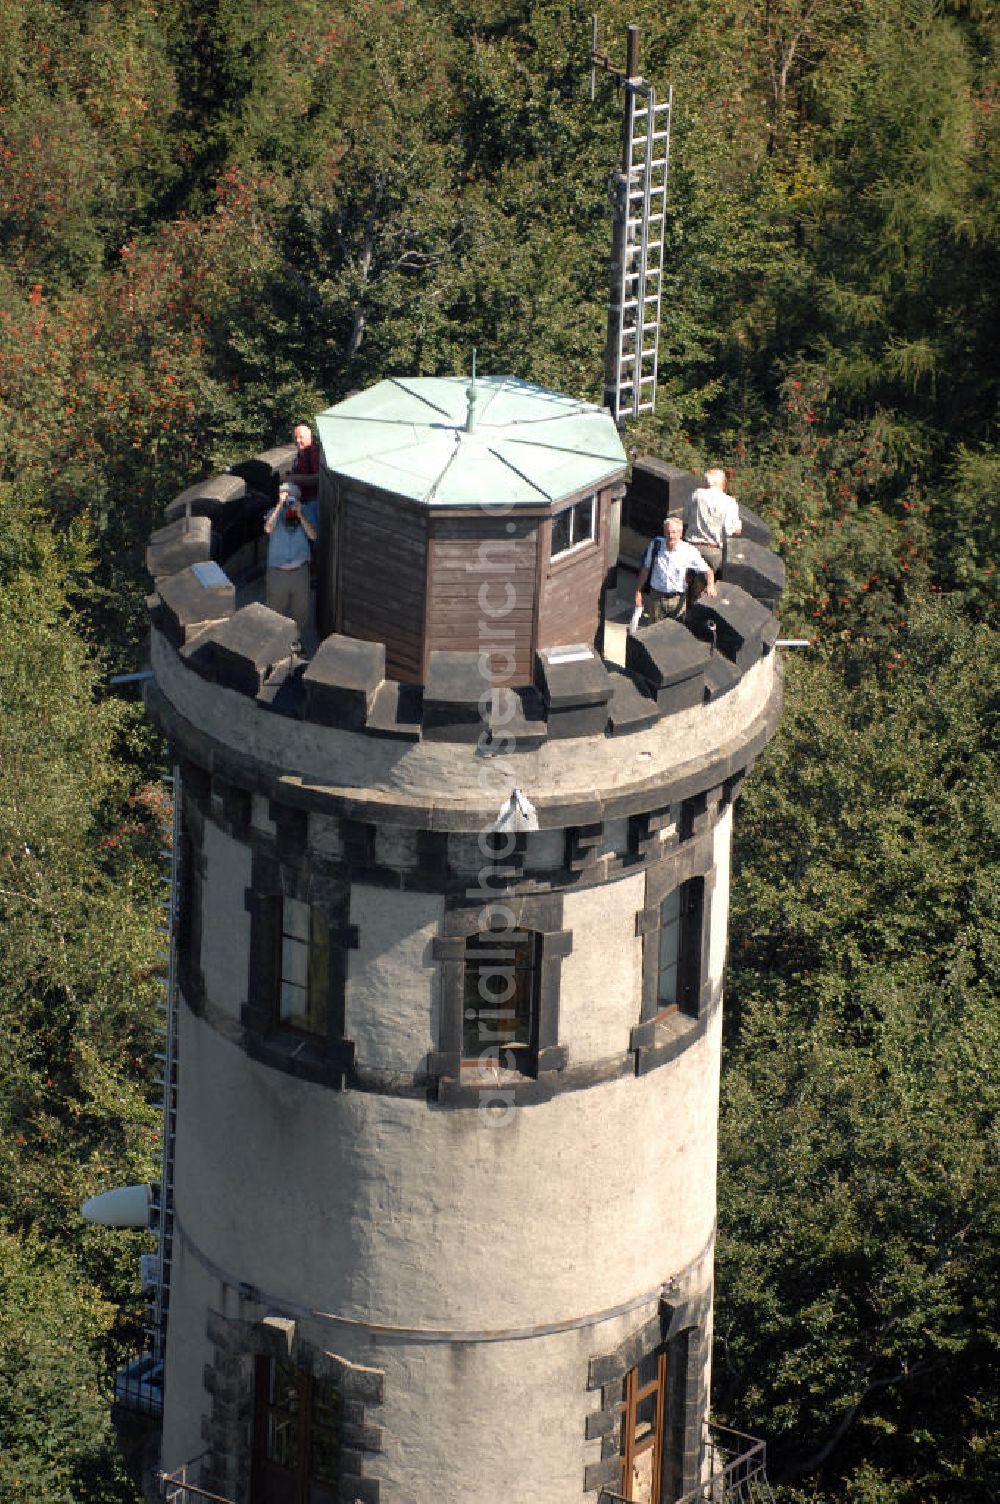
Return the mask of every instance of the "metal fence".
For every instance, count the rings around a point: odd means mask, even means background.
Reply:
[[[731,1429],[706,1422],[705,1439],[707,1475],[700,1484],[677,1500],[675,1504],[775,1504],[766,1473],[766,1449],[764,1441]]]
[[[145,1303],[134,1303],[120,1308],[106,1340],[104,1389],[112,1405],[124,1411],[153,1418],[161,1418],[163,1406],[163,1370],[162,1355],[147,1325],[148,1310]]]
[[[775,1504],[766,1473],[766,1449],[763,1441],[731,1429],[706,1423],[704,1433],[706,1475],[698,1485],[676,1500],[673,1504]],[[630,1497],[605,1486],[599,1494],[598,1504],[634,1504]]]
[[[158,1475],[161,1498],[168,1504],[207,1504],[233,1504],[232,1500],[203,1488],[194,1480],[200,1476],[202,1463],[206,1453],[192,1461],[183,1464],[171,1473],[162,1473]]]

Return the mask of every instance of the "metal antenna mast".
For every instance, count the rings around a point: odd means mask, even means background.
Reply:
[[[614,68],[606,55],[597,51],[598,24],[596,15],[592,17],[591,98],[595,96],[596,70],[609,72],[624,92],[621,163],[613,178],[614,218],[607,338],[604,367],[604,401],[620,428],[628,418],[655,410],[664,237],[667,195],[672,88],[668,87],[666,100],[658,103],[654,88],[639,73],[639,32],[636,26],[628,26],[626,70]]]

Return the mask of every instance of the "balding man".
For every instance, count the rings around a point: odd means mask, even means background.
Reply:
[[[311,428],[306,423],[298,423],[293,430],[293,440],[296,446],[296,456],[292,466],[292,473],[304,500],[312,500],[317,494],[320,463],[318,445],[314,442]]]
[[[707,594],[715,596],[716,592],[714,571],[694,546],[682,538],[683,526],[680,518],[669,516],[664,521],[664,535],[653,539],[644,552],[636,588],[635,603],[639,608],[643,605],[642,595],[648,581],[650,585],[651,596],[648,611],[654,623],[667,617],[682,620],[686,611],[689,573],[705,577]]]
[[[722,565],[725,539],[739,534],[743,529],[737,500],[725,492],[725,472],[720,468],[713,468],[705,472],[706,486],[695,489],[686,504],[684,519],[686,540],[697,548],[708,565],[717,573]]]

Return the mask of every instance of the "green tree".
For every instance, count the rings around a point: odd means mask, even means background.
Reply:
[[[1000,1354],[995,1292],[995,1256],[1000,1200],[998,1177],[1000,1031],[994,1009],[1000,975],[1000,806],[995,789],[1000,643],[987,627],[972,632],[953,609],[939,602],[914,609],[892,658],[864,648],[790,671],[783,729],[751,785],[739,823],[722,1119],[717,1384],[722,1407],[738,1424],[767,1431],[778,1477],[812,1477],[804,1498],[975,1500],[996,1490],[1000,1420],[995,1403]]]
[[[0,1497],[12,1504],[114,1504],[136,1497],[125,1476],[111,1428],[108,1398],[97,1383],[103,1341],[112,1312],[95,1287],[84,1283],[70,1255],[34,1237],[18,1237],[0,1225],[0,1392]]]
[[[0,920],[5,938],[0,963],[0,1213],[8,1225],[71,1243],[108,1276],[106,1235],[84,1233],[78,1218],[81,1201],[108,1182],[149,1179],[155,1172],[155,1134],[146,1095],[156,1038],[154,1026],[159,937],[155,914],[156,852],[160,837],[156,787],[142,785],[141,765],[128,771],[118,756],[127,746],[133,758],[142,747],[133,724],[136,710],[100,696],[100,664],[74,628],[72,602],[87,590],[88,561],[77,537],[58,545],[24,495],[7,489],[0,493],[0,762]]]

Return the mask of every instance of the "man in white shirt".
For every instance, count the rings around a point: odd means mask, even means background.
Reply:
[[[742,524],[737,500],[724,491],[725,473],[721,468],[712,468],[705,473],[706,486],[695,489],[686,503],[684,519],[686,540],[695,546],[714,571],[719,572],[723,559],[724,539],[742,533]]]
[[[636,607],[642,607],[642,594],[648,580],[652,591],[648,611],[654,623],[668,616],[679,620],[683,619],[687,604],[688,576],[690,572],[706,577],[705,591],[712,596],[717,595],[714,571],[696,548],[682,538],[683,526],[678,517],[667,517],[664,522],[665,536],[654,538],[643,554],[635,598]]]

